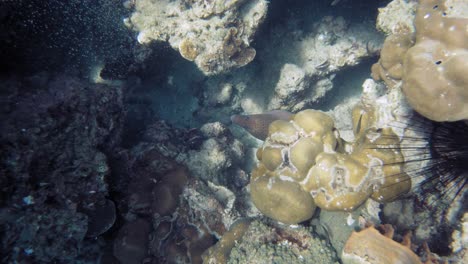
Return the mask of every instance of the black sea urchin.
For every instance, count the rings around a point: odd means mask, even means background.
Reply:
[[[422,186],[430,186],[441,182],[445,187],[445,193],[441,195],[448,195],[453,194],[452,199],[460,195],[465,195],[468,179],[468,122],[464,121],[455,122],[433,123],[433,127],[429,141],[431,157],[430,170],[434,172],[422,182]]]
[[[399,148],[404,153],[406,172],[412,177],[415,191],[424,197],[430,194],[435,195],[441,202],[449,204],[458,198],[465,200],[468,195],[467,189],[468,183],[468,121],[448,122],[434,122],[420,116],[412,117],[406,129],[410,133],[406,133]],[[463,206],[467,206],[464,202]]]

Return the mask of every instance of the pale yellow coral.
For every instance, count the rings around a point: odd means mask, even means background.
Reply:
[[[290,150],[290,161],[292,166],[297,169],[300,174],[306,175],[311,166],[315,165],[315,158],[319,153],[323,152],[323,143],[319,141],[308,138],[302,138],[297,141],[293,145]]]
[[[336,153],[332,154],[326,153],[320,153],[316,159],[316,165],[310,170],[304,185],[305,189],[310,192],[318,206],[323,209],[330,210],[352,211],[360,205],[371,195],[372,191],[369,185],[369,177],[368,168],[363,165],[348,155]]]
[[[407,52],[404,69],[405,72],[403,90],[411,106],[422,115],[436,121],[455,121],[463,119],[468,119],[468,76],[466,73],[468,70],[468,46],[464,49],[455,49],[442,42],[427,39],[418,43]]]
[[[321,136],[330,131],[334,128],[334,123],[331,117],[324,113],[320,111],[309,109],[297,113],[293,119],[295,124],[301,128],[304,132],[306,134],[313,137],[317,137]]]
[[[263,149],[262,153],[263,163],[268,170],[273,171],[277,169],[283,162],[282,149],[280,148],[275,148],[267,146]]]
[[[262,176],[258,177],[251,181],[251,198],[253,202],[260,211],[267,216],[274,219],[287,224],[295,224],[311,218],[313,213],[315,210],[315,204],[310,194],[303,190],[299,183],[296,182],[289,177],[285,177],[274,173],[267,173]]]
[[[282,120],[276,120],[270,124],[268,136],[264,144],[257,152],[257,157],[260,162],[257,168],[252,172],[251,183],[251,194],[252,200],[259,210],[267,216],[282,222],[291,224],[306,220],[311,217],[315,209],[315,205],[310,193],[303,188],[303,181],[309,170],[315,163],[316,156],[327,148],[332,149],[336,147],[339,136],[335,130],[333,120],[327,115],[317,110],[306,110],[296,114],[290,121]]]
[[[404,159],[400,151],[399,139],[390,128],[374,129],[375,115],[373,108],[359,105],[353,109],[353,130],[357,139],[350,147],[350,153],[343,151],[343,142],[334,126],[334,122],[329,116],[322,112],[314,110],[305,110],[298,113],[290,120],[278,120],[271,123],[269,129],[269,133],[263,145],[257,152],[259,163],[256,169],[252,172],[251,181],[251,193],[252,201],[261,212],[270,217],[282,222],[291,224],[306,220],[312,215],[316,205],[325,210],[334,210],[349,211],[354,210],[370,198],[380,202],[388,202],[400,197],[409,191],[411,187],[411,181],[409,177],[403,170]]]
[[[455,121],[468,119],[468,77],[466,73],[468,69],[468,13],[464,10],[466,6],[466,1],[429,0],[419,0],[413,24],[416,30],[412,30],[412,25],[405,23],[394,24],[395,19],[388,19],[388,15],[383,15],[379,20],[382,25],[383,18],[387,17],[389,23],[394,25],[386,33],[393,32],[385,41],[381,53],[381,59],[371,67],[373,79],[378,80],[383,80],[389,88],[396,87],[402,87],[403,92],[412,108],[422,115],[434,121]],[[409,4],[402,1],[392,1],[404,6]],[[395,8],[386,8],[389,12]],[[412,14],[411,11],[404,14]]]
[[[274,142],[282,144],[290,144],[296,141],[299,137],[298,131],[297,130],[291,122],[283,120],[277,120],[273,122],[272,122],[269,127],[269,139]]]
[[[414,43],[412,35],[409,31],[404,31],[398,34],[394,34],[387,37],[383,45],[381,52],[381,56],[378,62],[372,66],[371,70],[372,72],[372,76],[374,80],[383,80],[389,88],[396,86],[397,82],[401,80],[403,75],[403,65],[404,57],[407,51]]]
[[[371,198],[379,202],[383,203],[392,201],[407,193],[411,188],[411,179],[404,171],[404,159],[400,149],[399,139],[389,127],[377,130],[373,129],[369,129],[366,133],[360,140],[356,149],[351,155],[369,168],[370,178],[369,183],[373,191]]]

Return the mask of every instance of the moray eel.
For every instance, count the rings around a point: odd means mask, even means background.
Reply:
[[[246,130],[253,136],[261,140],[265,140],[268,135],[268,130],[269,126],[273,121],[278,120],[290,120],[293,114],[289,112],[281,110],[272,110],[274,111],[264,112],[266,113],[247,115],[235,115],[231,116],[231,120],[233,123],[242,127]]]

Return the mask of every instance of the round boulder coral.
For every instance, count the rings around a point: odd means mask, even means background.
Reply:
[[[321,208],[328,210],[352,211],[364,202],[372,193],[369,184],[369,176],[368,169],[363,165],[348,155],[336,153],[332,154],[326,153],[320,153],[316,159],[316,165],[310,170],[306,180],[305,189],[309,191],[314,198],[317,205]]]
[[[303,190],[299,183],[296,182],[287,176],[279,175],[275,173],[267,173],[255,179],[251,183],[251,197],[253,202],[260,211],[267,216],[286,224],[295,224],[310,219],[315,210],[315,204],[310,194]]]

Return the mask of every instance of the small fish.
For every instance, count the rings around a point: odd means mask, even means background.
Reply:
[[[245,115],[235,115],[231,116],[231,120],[233,123],[242,127],[246,130],[253,136],[261,140],[265,140],[267,138],[269,125],[276,120],[290,120],[293,115],[292,113],[282,110],[273,110],[263,113],[259,114]]]
[[[358,135],[360,132],[361,128],[361,124],[363,115],[361,114],[358,121],[355,132],[353,133],[356,135]]]

